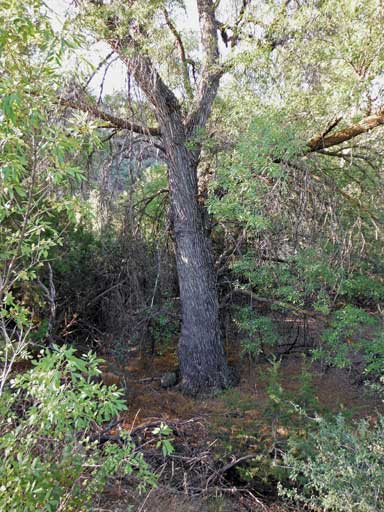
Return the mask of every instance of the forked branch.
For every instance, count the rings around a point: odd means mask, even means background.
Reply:
[[[215,17],[215,2],[212,0],[197,0],[197,4],[199,19],[201,43],[203,51],[203,66],[202,73],[198,90],[198,94],[187,120],[187,128],[189,133],[193,133],[199,128],[204,127],[210,114],[212,105],[218,90],[220,79],[225,72],[224,67],[220,65],[219,58],[218,35],[218,23]]]
[[[185,49],[183,41],[181,35],[170,17],[168,12],[165,8],[163,11],[167,25],[174,36],[178,45],[179,49],[182,67],[183,77],[183,82],[185,90],[187,95],[190,100],[193,98],[193,92],[190,80],[189,72],[188,67],[188,60]]]

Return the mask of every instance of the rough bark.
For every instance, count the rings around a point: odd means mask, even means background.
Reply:
[[[201,149],[200,143],[195,143],[194,149],[189,149],[193,138],[207,123],[224,69],[219,62],[219,52],[217,36],[217,22],[215,18],[215,2],[211,0],[196,0],[199,16],[202,49],[204,58],[200,82],[188,116],[183,114],[178,99],[162,78],[145,50],[140,47],[141,26],[135,23],[123,34],[118,30],[119,16],[110,16],[106,22],[109,33],[108,42],[114,51],[118,54],[152,106],[159,126],[148,129],[131,123],[130,128],[139,133],[160,137],[168,162],[169,189],[173,220],[174,234],[182,316],[182,322],[178,353],[182,385],[185,391],[194,395],[210,393],[229,385],[229,373],[220,332],[218,294],[212,252],[204,221],[204,211],[198,200],[197,170]],[[96,112],[87,105],[87,111],[123,128],[122,120],[104,113]],[[182,53],[182,58],[186,67],[186,55],[179,33],[174,31],[172,21],[168,19],[168,25],[176,36]],[[192,100],[193,90],[186,91]],[[187,80],[188,69],[183,71]]]
[[[217,65],[218,53],[216,31],[214,24],[213,3],[209,0],[198,0],[202,25],[202,40],[206,56],[199,92],[193,106],[192,114],[187,121],[182,114],[179,102],[174,94],[165,83],[148,56],[142,54],[139,49],[128,56],[124,49],[127,44],[135,50],[135,42],[128,37],[123,41],[111,39],[110,44],[120,56],[153,107],[159,126],[159,131],[168,162],[169,191],[172,211],[182,318],[178,352],[182,386],[185,391],[193,395],[211,393],[229,385],[229,372],[224,351],[219,324],[219,309],[216,279],[210,242],[205,228],[203,210],[198,201],[197,172],[200,148],[196,146],[193,151],[188,148],[191,139],[198,129],[204,126],[209,116],[212,104],[217,92],[222,72],[212,66]]]
[[[219,323],[219,309],[216,280],[210,243],[205,229],[203,211],[197,199],[197,162],[191,152],[184,144],[171,139],[165,142],[169,159],[169,184],[173,214],[174,233],[176,248],[176,259],[179,282],[182,317],[182,324],[178,350],[180,371],[184,390],[194,395],[207,393],[227,387],[229,383],[229,374],[222,342]]]
[[[189,149],[189,144],[198,130],[205,127],[225,68],[220,64],[217,31],[220,26],[215,17],[216,2],[212,0],[196,0],[199,17],[203,63],[200,81],[188,115],[183,116],[179,102],[173,92],[164,82],[144,49],[140,48],[140,23],[132,24],[124,35],[118,30],[119,16],[112,16],[105,21],[109,32],[108,43],[123,61],[153,107],[159,127],[147,128],[127,122],[84,104],[80,107],[120,128],[127,128],[142,134],[160,137],[168,160],[169,188],[173,213],[174,232],[182,314],[182,326],[179,344],[179,359],[183,388],[193,394],[205,393],[226,387],[229,383],[229,374],[220,333],[218,315],[219,310],[215,276],[210,245],[205,228],[203,211],[198,201],[197,178],[197,169],[201,148],[198,142],[193,150]],[[384,123],[383,110],[353,126],[332,134],[326,131],[308,142],[308,153],[339,144]],[[187,57],[179,34],[168,19],[168,25],[178,41],[184,66],[184,79],[188,79]],[[235,23],[231,45],[235,45],[239,39],[239,30],[248,1],[243,0],[239,20]],[[94,0],[87,0],[99,6],[103,4]],[[187,93],[192,98],[193,91],[189,89]],[[272,47],[279,43],[274,41]]]

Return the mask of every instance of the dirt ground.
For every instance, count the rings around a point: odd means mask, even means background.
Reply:
[[[210,457],[223,457],[223,465],[252,451],[256,438],[258,443],[267,443],[271,435],[271,426],[262,414],[268,401],[266,375],[271,365],[267,362],[256,365],[239,364],[240,382],[238,386],[213,398],[196,400],[181,393],[177,388],[163,389],[160,385],[160,378],[163,373],[175,369],[177,365],[175,350],[171,347],[166,352],[153,358],[144,358],[138,353],[123,367],[110,359],[105,369],[123,376],[129,408],[122,419],[121,428],[132,430],[161,421],[168,424],[181,425],[179,435],[175,442],[188,447],[189,465],[194,453],[200,453],[209,448]],[[226,512],[247,510],[275,512],[286,512],[293,509],[282,503],[274,495],[261,497],[256,493],[250,493],[245,489],[212,487],[201,493],[193,493],[193,474],[189,483],[189,469],[182,475],[177,476],[177,470],[167,468],[157,487],[142,495],[136,492],[134,483],[118,483],[110,486],[95,505],[94,512]],[[352,376],[345,371],[332,369],[322,372],[320,367],[312,366],[309,370],[313,376],[312,385],[321,408],[331,412],[345,411],[353,418],[375,416],[375,411],[383,408],[381,402],[367,395],[362,386],[354,383]],[[281,367],[281,386],[294,397],[298,389],[303,362],[303,357],[292,355],[283,360]],[[193,469],[195,478],[199,478],[198,471],[204,471],[203,465]],[[238,439],[238,444],[232,442]]]

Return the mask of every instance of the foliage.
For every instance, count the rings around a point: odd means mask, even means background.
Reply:
[[[304,355],[301,364],[301,371],[298,378],[297,388],[294,392],[290,392],[284,389],[281,380],[281,360],[275,358],[271,360],[271,364],[264,378],[267,384],[267,391],[268,400],[263,411],[264,416],[270,420],[272,428],[275,432],[280,426],[291,430],[292,437],[303,428],[305,431],[308,417],[308,414],[316,414],[320,412],[321,408],[315,393],[316,393],[313,383],[313,377],[309,363]]]
[[[101,125],[63,105],[67,66],[72,67],[69,90],[83,78],[83,70],[71,64],[77,50],[89,49],[93,41],[133,37],[135,52],[152,60],[164,81],[176,92],[184,116],[205,89],[196,90],[203,65],[198,31],[185,22],[190,4],[181,0],[91,2],[79,0],[59,33],[53,27],[50,6],[41,0],[2,1],[0,8],[0,355],[1,359],[0,414],[9,421],[1,426],[0,448],[4,454],[0,491],[0,508],[34,510],[46,505],[46,510],[86,508],[111,474],[138,469],[139,481],[154,481],[128,436],[122,446],[94,446],[89,437],[93,422],[101,425],[124,407],[118,392],[91,383],[98,361],[91,355],[84,362],[66,348],[40,358],[32,371],[9,380],[20,357],[31,359],[30,346],[39,348],[55,335],[109,352],[120,365],[129,357],[133,343],[154,349],[173,342],[179,329],[179,309],[171,206],[168,183],[164,141],[113,127],[104,119]],[[310,151],[309,140],[321,139],[383,109],[383,10],[380,0],[273,2],[267,0],[248,4],[236,23],[237,2],[222,2],[217,11],[221,34],[234,37],[220,46],[227,78],[222,81],[210,120],[189,139],[185,151],[202,152],[199,164],[199,202],[205,199],[204,180],[210,181],[204,221],[212,239],[220,294],[231,297],[237,335],[242,335],[241,352],[253,363],[277,351],[281,338],[270,312],[309,319],[316,337],[312,358],[342,369],[351,369],[377,393],[383,393],[384,339],[382,332],[383,276],[383,147],[380,127],[324,150]],[[295,491],[287,487],[285,494],[314,509],[369,511],[384,506],[380,482],[383,421],[349,425],[344,418],[318,420],[319,407],[310,364],[305,360],[294,394],[282,385],[280,361],[274,358],[266,376],[267,402],[261,412],[269,433],[262,439],[260,423],[242,424],[241,416],[247,409],[261,409],[254,396],[243,399],[239,389],[223,393],[222,400],[240,424],[229,433],[226,415],[222,440],[226,457],[241,449],[257,451],[256,459],[240,470],[241,478],[273,487],[278,479],[287,481],[287,468],[282,467],[281,454],[291,446],[286,459]],[[94,96],[93,82],[81,83],[79,98],[96,109],[136,122],[157,123],[153,112],[130,78],[119,94]],[[169,429],[163,425],[154,430],[164,457],[172,453]],[[49,315],[48,280],[55,284],[55,322]],[[96,75],[105,65],[88,65]],[[247,305],[236,297],[250,297]]]
[[[60,69],[67,51],[81,43],[65,26],[60,34],[54,31],[44,5],[40,0],[30,0],[26,2],[5,1],[0,4],[0,95],[1,99],[0,110],[1,121],[0,130],[1,147],[0,174],[0,322],[1,333],[0,342],[3,374],[2,387],[15,359],[26,355],[26,348],[33,330],[40,331],[43,339],[43,330],[38,313],[46,299],[39,283],[39,274],[53,247],[60,244],[62,227],[69,222],[75,222],[80,207],[78,198],[72,197],[71,186],[77,186],[83,172],[76,164],[76,157],[84,148],[91,149],[96,141],[93,135],[93,123],[88,123],[85,115],[66,116],[58,101],[63,85]],[[56,217],[62,217],[62,226],[55,225]]]
[[[171,434],[171,429],[165,424],[161,422],[160,426],[155,428],[152,433],[160,437],[156,445],[157,448],[161,448],[164,457],[170,455],[174,452],[174,448],[168,436]]]
[[[250,39],[244,42],[235,59],[234,86],[225,88],[217,109],[223,118],[224,135],[218,136],[218,146],[211,154],[216,158],[208,206],[217,223],[217,236],[222,239],[226,249],[234,248],[228,263],[233,287],[246,287],[276,308],[299,312],[308,309],[326,317],[347,304],[374,311],[383,301],[382,261],[383,251],[382,225],[383,217],[382,179],[383,155],[380,130],[318,153],[309,153],[308,141],[329,126],[329,133],[349,125],[381,108],[382,88],[381,72],[383,39],[374,37],[377,20],[370,20],[370,14],[381,9],[379,0],[368,0],[361,2],[306,2],[294,5],[266,2],[250,7],[249,19],[257,26]],[[242,92],[237,102],[239,86]]]
[[[301,372],[294,378],[294,391],[287,390],[282,380],[281,361],[276,358],[270,361],[270,365],[263,373],[260,384],[266,392],[266,399],[261,408],[260,399],[256,399],[253,395],[247,396],[237,389],[228,390],[220,396],[225,405],[225,409],[229,418],[225,418],[223,422],[216,427],[215,434],[219,441],[219,448],[228,456],[235,451],[255,454],[254,458],[247,462],[247,466],[237,468],[238,476],[242,481],[264,493],[273,493],[278,482],[287,482],[288,472],[282,462],[283,454],[294,441],[298,453],[304,454],[309,452],[308,438],[309,434],[316,426],[317,415],[323,410],[318,401],[309,362],[304,357],[301,363]],[[255,419],[245,421],[243,417],[252,411],[257,413]]]
[[[269,188],[269,180],[278,179],[284,187],[287,171],[280,166],[279,161],[292,158],[301,152],[301,143],[295,136],[294,126],[281,126],[274,121],[273,114],[278,115],[277,113],[271,112],[268,117],[262,117],[254,119],[250,122],[248,129],[240,136],[234,149],[231,153],[222,155],[220,172],[217,180],[213,185],[213,189],[224,189],[226,194],[211,195],[208,205],[211,213],[225,220],[242,222],[249,230],[257,232],[267,229],[271,224],[271,219],[267,216],[264,208]]]
[[[325,330],[322,336],[322,345],[313,351],[313,355],[315,359],[323,359],[329,364],[333,365],[340,368],[350,367],[352,363],[353,354],[360,350],[364,352],[367,360],[373,362],[376,357],[377,351],[379,356],[382,349],[382,337],[379,335],[376,342],[372,344],[372,330],[374,334],[380,326],[379,320],[360,308],[348,305],[333,314],[329,327]],[[383,361],[378,360],[378,364]]]
[[[384,504],[383,483],[384,451],[383,439],[384,431],[384,416],[379,416],[373,425],[366,420],[362,420],[357,424],[349,425],[340,414],[335,420],[319,420],[318,430],[310,434],[309,442],[311,454],[304,457],[298,456],[294,444],[283,461],[289,468],[290,479],[295,488],[280,488],[281,494],[294,500],[305,506],[310,510],[324,510],[338,512],[372,512],[383,509]]]
[[[255,361],[259,355],[265,352],[266,347],[270,348],[275,346],[279,339],[274,327],[274,324],[271,318],[264,316],[256,316],[252,309],[247,307],[244,307],[239,310],[237,315],[236,322],[239,328],[246,336],[241,342],[242,348],[242,354],[251,360]]]
[[[362,351],[364,355],[364,361],[365,365],[364,372],[367,377],[379,379],[384,377],[384,333],[380,330],[373,338],[362,343]]]
[[[139,480],[139,485],[154,484],[155,480],[140,454],[135,452],[135,448],[128,434],[124,436],[124,445],[106,443],[102,446],[92,439],[92,431],[95,424],[101,426],[126,408],[121,393],[115,386],[109,387],[93,383],[92,379],[100,373],[97,367],[100,360],[90,353],[82,359],[75,356],[74,349],[63,347],[52,352],[42,353],[40,358],[33,362],[34,368],[14,379],[1,397],[0,408],[3,414],[7,411],[7,421],[1,425],[0,450],[3,456],[0,471],[0,508],[7,511],[64,510],[68,511],[88,509],[95,494],[102,491],[108,479],[117,474],[128,475],[135,471]]]

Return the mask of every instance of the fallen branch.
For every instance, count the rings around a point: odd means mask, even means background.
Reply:
[[[208,488],[211,483],[212,483],[218,478],[223,475],[230,469],[234,467],[247,460],[253,459],[253,458],[257,457],[257,453],[251,453],[253,454],[248,454],[232,461],[229,463],[225,465],[209,477],[206,483],[206,487]]]

